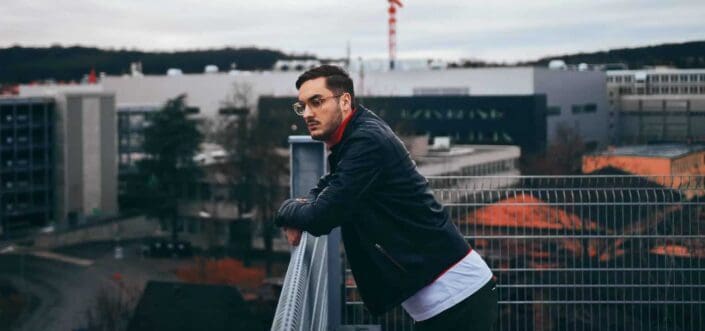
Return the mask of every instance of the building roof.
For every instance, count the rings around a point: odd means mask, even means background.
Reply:
[[[705,151],[705,145],[670,144],[660,144],[658,145],[641,145],[617,147],[613,149],[595,154],[595,155],[608,156],[623,156],[646,157],[653,157],[674,159],[696,152]]]
[[[254,317],[240,293],[235,287],[218,285],[189,284],[185,283],[150,281],[147,285],[130,322],[128,327],[129,331],[148,330],[250,330],[267,328]]]
[[[552,230],[595,230],[599,227],[595,222],[587,219],[584,220],[577,216],[555,207],[531,195],[521,195],[519,196],[505,199],[470,213],[465,222],[475,225],[495,227],[516,228],[528,228]]]

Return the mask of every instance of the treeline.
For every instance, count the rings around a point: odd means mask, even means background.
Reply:
[[[570,64],[586,63],[591,64],[622,63],[626,64],[629,69],[639,69],[649,66],[663,65],[679,68],[705,68],[705,41],[696,41],[692,42],[666,44],[642,47],[615,49],[606,51],[553,56],[545,57],[536,61],[527,62],[521,64],[545,66],[551,59],[561,59]]]
[[[104,72],[110,75],[128,74],[132,62],[141,62],[144,74],[163,74],[170,68],[179,68],[185,73],[202,73],[205,66],[211,64],[217,65],[222,70],[229,70],[234,62],[239,70],[268,70],[279,59],[315,59],[315,56],[307,54],[299,55],[286,54],[281,51],[251,47],[171,52],[147,52],[131,50],[109,50],[87,47],[63,47],[59,46],[36,48],[17,46],[8,48],[0,49],[0,84],[25,83],[37,80],[54,79],[58,81],[78,81],[93,68],[98,72]],[[697,41],[632,48],[615,49],[607,51],[550,56],[534,61],[523,62],[516,64],[486,62],[479,60],[463,60],[451,63],[451,67],[486,67],[524,65],[546,66],[551,59],[561,59],[570,64],[586,63],[590,64],[625,63],[629,69],[638,69],[647,66],[663,65],[681,68],[705,68],[705,41]]]
[[[165,74],[168,68],[179,68],[185,73],[196,73],[203,72],[205,65],[216,64],[220,70],[229,70],[234,62],[239,70],[269,70],[278,59],[313,59],[313,55],[290,55],[277,50],[261,49],[253,47],[171,52],[146,52],[131,50],[109,50],[87,47],[66,47],[56,46],[41,48],[15,46],[8,48],[0,49],[0,85],[4,83],[26,83],[38,80],[53,79],[59,81],[78,81],[93,68],[98,72],[104,72],[110,75],[129,73],[131,62],[141,62],[143,74]]]

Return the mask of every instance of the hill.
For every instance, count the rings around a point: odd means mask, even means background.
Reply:
[[[0,83],[27,83],[35,80],[54,79],[60,81],[79,80],[93,68],[98,72],[104,72],[110,75],[117,75],[129,72],[131,62],[141,61],[144,74],[164,74],[168,68],[180,68],[185,73],[203,72],[205,65],[214,64],[222,70],[228,70],[234,62],[239,70],[269,70],[278,59],[309,59],[314,57],[310,55],[294,56],[276,50],[253,48],[231,48],[170,52],[146,52],[131,50],[109,50],[87,47],[66,47],[56,46],[41,48],[15,46],[8,48],[0,49]]]
[[[527,62],[521,64],[530,65],[535,65],[546,66],[551,59],[561,59],[570,64],[587,63],[592,64],[619,63],[623,63],[627,65],[629,69],[639,69],[649,66],[654,66],[658,65],[669,66],[680,68],[705,68],[705,41],[695,41],[691,42],[666,44],[632,48],[624,48],[605,51],[552,56],[545,57],[535,61]]]

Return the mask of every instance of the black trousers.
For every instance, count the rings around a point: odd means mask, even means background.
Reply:
[[[415,323],[415,331],[459,331],[463,330],[482,331],[488,331],[493,330],[498,316],[498,295],[495,282],[491,280],[479,290],[463,301],[435,316],[427,320]]]

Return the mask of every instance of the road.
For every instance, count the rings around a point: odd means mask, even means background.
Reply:
[[[20,319],[14,330],[75,330],[86,326],[86,313],[92,306],[98,292],[112,282],[115,274],[119,273],[123,282],[127,285],[136,287],[141,291],[148,280],[177,280],[171,270],[184,263],[188,263],[188,260],[155,259],[146,259],[139,256],[136,243],[124,246],[124,259],[116,260],[113,255],[113,243],[99,243],[82,245],[57,251],[62,255],[92,262],[90,265],[67,262],[74,259],[63,259],[36,257],[29,252],[6,254],[0,254],[0,279],[8,280],[21,292],[27,293],[36,298],[37,304],[29,314]]]

